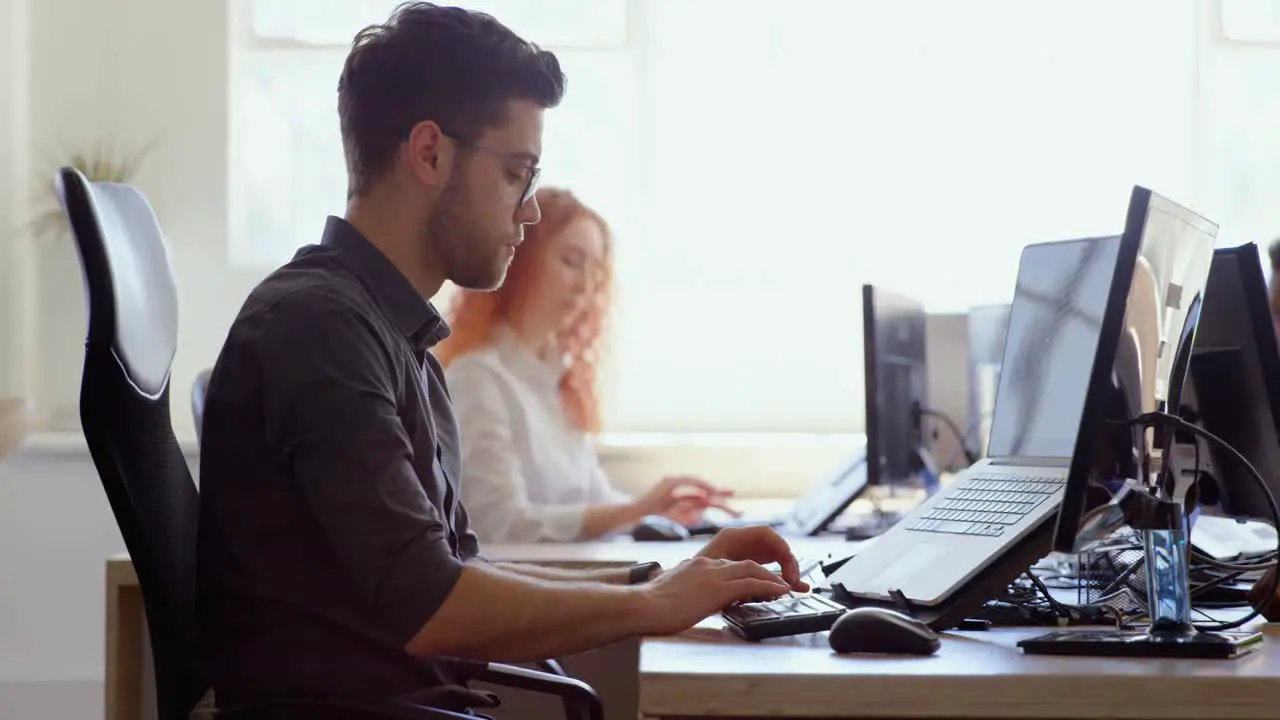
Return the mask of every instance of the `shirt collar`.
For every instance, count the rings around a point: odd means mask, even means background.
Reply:
[[[331,215],[327,220],[320,245],[335,250],[340,261],[356,274],[404,336],[419,349],[430,348],[449,336],[450,330],[447,323],[431,303],[419,295],[412,285],[386,256],[364,237],[362,233],[343,219]]]

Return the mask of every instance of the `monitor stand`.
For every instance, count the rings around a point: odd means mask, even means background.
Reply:
[[[1192,625],[1188,567],[1188,535],[1181,504],[1174,501],[1160,501],[1177,505],[1175,511],[1165,516],[1175,518],[1170,524],[1179,527],[1139,530],[1144,545],[1150,625],[1146,630],[1115,630],[1055,632],[1021,641],[1017,645],[1028,654],[1128,657],[1231,659],[1258,649],[1263,637],[1261,632],[1201,632]]]

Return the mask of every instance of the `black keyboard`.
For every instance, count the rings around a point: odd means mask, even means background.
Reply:
[[[768,638],[828,631],[847,609],[838,603],[822,595],[794,593],[768,602],[748,603],[740,604],[723,611],[721,615],[731,629],[747,640],[756,641]]]

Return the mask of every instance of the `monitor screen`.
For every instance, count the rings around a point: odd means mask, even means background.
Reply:
[[[865,284],[863,290],[867,454],[869,483],[875,485],[909,485],[915,483],[923,464],[922,452],[926,450],[919,410],[928,407],[927,399],[926,314],[923,306],[914,300]]]
[[[972,307],[967,315],[968,353],[968,401],[967,430],[968,440],[980,458],[988,454],[988,442],[1006,339],[1010,308],[1009,304]]]
[[[1123,331],[1117,352],[1116,371],[1130,401],[1129,410],[1133,415],[1162,409],[1171,392],[1180,391],[1185,375],[1174,377],[1173,366],[1181,345],[1191,340],[1187,327],[1189,311],[1202,301],[1216,242],[1217,227],[1194,213],[1152,192],[1127,305]],[[1127,366],[1121,364],[1127,349],[1131,359]]]
[[[1138,185],[1131,195],[1121,246],[1115,262],[1115,284],[1102,288],[1099,299],[1111,296],[1104,323],[1107,328],[1083,399],[1088,412],[1074,415],[1081,428],[1071,431],[1078,437],[1055,531],[1054,549],[1068,553],[1078,546],[1079,537],[1080,519],[1088,504],[1089,487],[1127,478],[1139,479],[1143,464],[1156,472],[1160,465],[1140,463],[1142,459],[1152,457],[1162,434],[1110,425],[1108,421],[1125,421],[1147,412],[1164,410],[1167,402],[1180,396],[1186,373],[1185,362],[1175,371],[1175,359],[1188,357],[1187,345],[1192,340],[1216,244],[1217,226],[1196,213]]]
[[[989,443],[990,457],[1071,458],[1074,452],[1085,399],[1101,333],[1103,317],[1116,266],[1121,238],[1115,236],[1029,245],[1022,253],[1009,320]]]
[[[1221,248],[1215,251],[1194,344],[1182,413],[1233,447],[1262,475],[1274,497],[1280,497],[1280,351],[1275,340],[1263,270],[1256,244],[1250,243],[1236,248]],[[1200,506],[1233,517],[1252,517],[1272,522],[1270,502],[1236,458],[1213,445],[1201,443],[1208,451],[1202,461],[1197,452],[1194,469],[1205,473],[1212,482],[1200,484]]]
[[[824,480],[811,486],[797,500],[784,524],[785,529],[796,535],[813,535],[820,531],[848,507],[853,500],[863,491],[867,484],[864,448],[860,448],[855,454],[843,462],[836,472]]]

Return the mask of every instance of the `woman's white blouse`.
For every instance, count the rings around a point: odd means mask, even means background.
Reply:
[[[581,533],[584,513],[589,506],[630,501],[630,497],[611,486],[598,461],[592,437],[568,424],[557,388],[565,368],[543,362],[508,332],[500,332],[490,347],[455,359],[446,370],[446,382],[461,433],[462,467],[461,496],[474,532],[482,543],[576,540]]]

